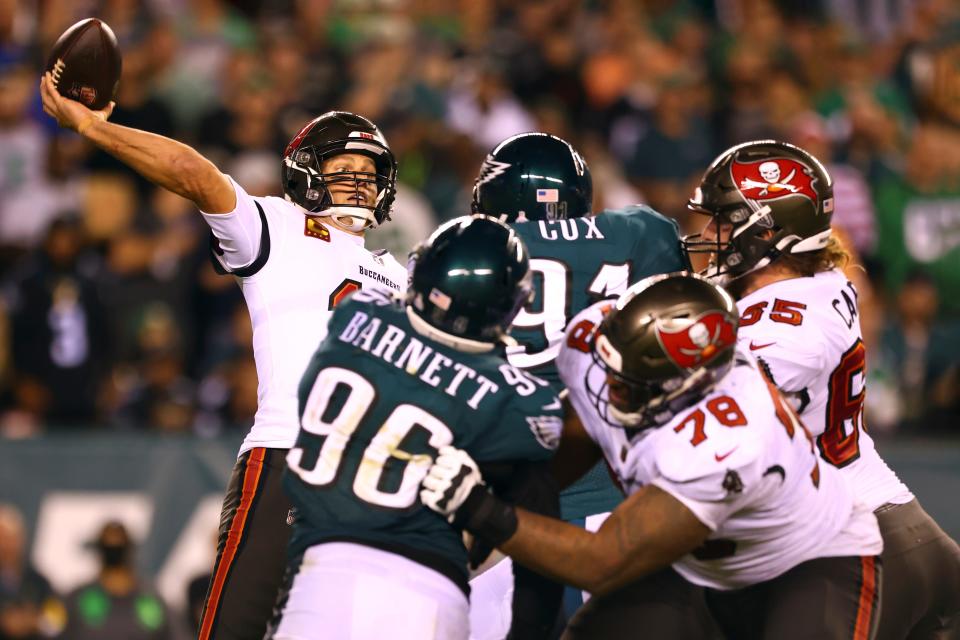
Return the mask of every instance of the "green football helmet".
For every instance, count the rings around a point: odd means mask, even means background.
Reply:
[[[465,352],[480,352],[492,350],[497,344],[505,342],[510,325],[522,306],[530,300],[533,292],[527,251],[521,239],[511,228],[491,217],[475,214],[456,218],[441,226],[412,253],[408,264],[409,286],[407,297],[407,314],[417,331],[443,344]]]
[[[489,153],[483,163],[473,189],[472,212],[486,214],[507,222],[530,220],[557,220],[590,215],[592,208],[592,179],[589,168],[582,157],[570,144],[558,137],[544,133],[523,133],[504,140]]]
[[[600,415],[612,425],[635,429],[644,429],[661,425],[705,396],[733,365],[739,316],[734,300],[725,290],[699,275],[680,272],[649,277],[629,287],[607,314],[592,339],[594,364],[605,372],[603,385],[598,388],[590,381],[599,378],[588,371],[586,388]]]
[[[766,266],[782,254],[814,251],[826,247],[831,235],[831,219],[834,208],[832,179],[822,164],[813,156],[799,147],[775,140],[760,140],[734,146],[723,153],[708,168],[688,205],[691,211],[713,217],[717,227],[730,226],[730,238],[724,242],[718,232],[716,240],[704,239],[702,233],[684,237],[684,246],[689,253],[709,253],[714,256],[703,274],[721,284]]]

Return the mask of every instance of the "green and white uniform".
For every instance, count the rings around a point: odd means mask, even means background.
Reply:
[[[312,358],[299,390],[301,427],[296,444],[288,456],[288,472],[283,483],[297,510],[291,549],[293,576],[277,637],[283,637],[284,625],[302,625],[318,637],[333,637],[345,627],[369,623],[352,619],[329,591],[329,580],[336,580],[345,600],[355,603],[372,581],[380,593],[389,597],[392,610],[408,609],[433,620],[434,636],[413,634],[402,637],[466,637],[467,556],[460,534],[440,516],[419,504],[419,486],[439,448],[449,444],[467,450],[478,462],[547,460],[554,452],[561,428],[560,403],[549,384],[507,363],[499,352],[461,353],[420,335],[411,327],[405,307],[387,292],[363,290],[354,294],[335,309],[327,337]],[[373,573],[354,576],[337,573],[338,563],[370,568]],[[302,607],[301,602],[318,602],[317,588],[334,601]]]

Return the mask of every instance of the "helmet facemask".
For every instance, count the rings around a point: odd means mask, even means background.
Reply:
[[[391,205],[395,195],[395,171],[386,157],[381,157],[370,151],[354,148],[348,145],[334,144],[324,148],[309,147],[297,150],[288,165],[295,164],[296,168],[307,173],[307,187],[304,194],[308,211],[315,214],[334,218],[339,225],[352,231],[359,231],[377,226],[390,219],[388,201]],[[326,162],[344,154],[355,154],[368,157],[374,162],[375,172],[361,171],[336,171],[324,172],[322,168]],[[376,146],[366,140],[351,145]],[[334,191],[340,200],[346,199],[348,203],[334,203]],[[345,185],[349,185],[348,191],[341,191]]]
[[[700,367],[688,375],[681,375],[662,380],[634,380],[617,371],[600,356],[595,348],[591,353],[593,361],[586,374],[586,391],[600,416],[611,426],[637,431],[658,427],[672,420],[677,414],[696,402],[710,391],[719,379],[726,375],[732,363],[716,368]],[[591,379],[602,379],[599,389]],[[602,378],[593,372],[598,367],[603,373]]]
[[[709,254],[710,264],[698,273],[716,284],[723,286],[738,278],[768,265],[781,254],[779,248],[785,238],[794,239],[782,230],[775,227],[770,206],[757,206],[752,203],[741,203],[715,211],[688,205],[689,210],[711,217],[707,224],[713,226],[713,238],[706,238],[706,230],[683,237],[683,243],[688,254]]]

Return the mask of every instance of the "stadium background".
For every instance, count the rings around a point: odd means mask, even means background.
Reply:
[[[682,0],[530,0],[232,0],[0,0],[0,502],[12,503],[25,515],[27,555],[63,594],[92,577],[98,565],[88,543],[109,517],[126,521],[137,543],[136,567],[146,583],[155,583],[183,628],[186,581],[209,570],[221,495],[240,440],[256,408],[256,383],[247,313],[233,279],[215,276],[206,257],[207,228],[187,201],[153,188],[43,115],[37,85],[46,54],[55,38],[74,21],[96,15],[112,26],[122,45],[124,68],[114,121],[174,137],[195,146],[255,195],[278,194],[280,153],[289,138],[312,116],[335,107],[361,113],[381,125],[399,161],[401,185],[393,222],[370,236],[368,247],[388,247],[401,256],[440,221],[468,212],[471,184],[485,152],[509,134],[539,129],[565,137],[583,152],[594,174],[597,209],[645,201],[695,231],[683,206],[701,172],[716,154],[735,142],[772,136],[802,145],[826,162],[835,180],[838,226],[866,269],[857,274],[868,362],[867,422],[884,455],[955,538],[960,536],[960,372],[960,5],[949,0]]]

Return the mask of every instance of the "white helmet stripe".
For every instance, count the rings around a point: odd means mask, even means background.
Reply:
[[[770,207],[767,205],[763,205],[752,214],[748,219],[745,224],[741,225],[734,230],[731,239],[739,236],[755,224],[762,218],[772,213]]]
[[[829,228],[823,231],[798,242],[790,249],[791,253],[797,253],[817,250],[824,248],[827,244],[832,234],[832,230]]]

